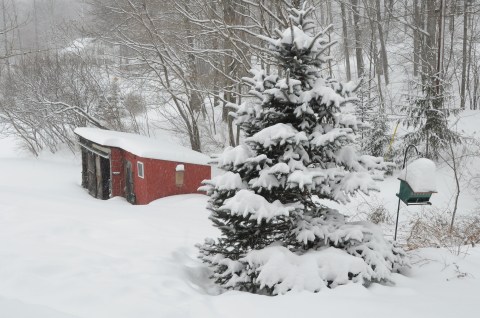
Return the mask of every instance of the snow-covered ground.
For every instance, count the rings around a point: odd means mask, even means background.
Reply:
[[[38,160],[19,156],[9,139],[0,139],[0,318],[87,318],[214,317],[283,317],[306,316],[363,317],[478,317],[480,309],[480,248],[469,248],[463,256],[454,256],[442,249],[427,249],[410,253],[413,266],[405,276],[395,274],[395,286],[383,286],[374,284],[368,288],[356,285],[348,285],[314,294],[306,292],[270,297],[237,292],[218,293],[217,289],[208,282],[206,269],[196,258],[195,244],[203,241],[205,237],[216,235],[216,230],[210,224],[205,206],[207,198],[201,195],[184,195],[163,199],[146,206],[132,206],[120,198],[103,201],[93,199],[80,186],[80,167],[77,159],[66,155],[44,157]],[[382,187],[381,199],[396,207],[395,191],[398,185],[396,178],[389,178]],[[439,193],[443,188],[444,178],[440,177]]]

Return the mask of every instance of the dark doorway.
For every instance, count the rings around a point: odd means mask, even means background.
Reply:
[[[133,176],[132,170],[132,166],[131,162],[127,160],[125,164],[125,178],[126,176],[125,185],[125,196],[128,202],[135,204],[136,199],[134,191]]]
[[[96,157],[94,153],[90,152],[88,152],[87,165],[87,187],[89,194],[95,197],[97,197],[97,186],[96,165]]]
[[[83,149],[82,152],[82,186],[87,189],[91,196],[104,200],[110,197],[111,180],[110,171],[110,160],[90,151]]]
[[[81,184],[83,188],[87,189],[88,187],[88,151],[83,148],[81,148],[82,162],[82,182]]]
[[[110,196],[110,164],[109,159],[101,157],[96,155],[95,161],[96,175],[96,198],[107,200]]]
[[[110,160],[106,158],[100,157],[100,162],[102,181],[102,195],[101,199],[106,199],[110,198],[111,181],[110,166]]]

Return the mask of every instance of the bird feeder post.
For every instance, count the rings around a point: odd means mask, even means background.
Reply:
[[[397,233],[399,216],[399,211],[400,207],[401,197],[400,195],[397,195],[398,197],[398,203],[397,210],[396,223],[395,228],[394,239],[396,242],[397,237]],[[407,156],[408,152],[411,149],[409,148],[414,148],[418,156],[419,154],[419,152],[415,145],[409,144],[411,145],[408,145],[405,151],[403,164],[402,169],[405,169]],[[401,189],[399,192],[399,194],[401,193]]]

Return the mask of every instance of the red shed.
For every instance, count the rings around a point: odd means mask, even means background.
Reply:
[[[92,196],[102,199],[106,199],[117,196],[125,197],[131,204],[147,204],[154,200],[171,195],[197,193],[202,181],[211,178],[211,168],[208,164],[209,157],[203,154],[167,141],[158,140],[139,135],[95,128],[78,128],[74,130],[78,136],[82,154],[82,186],[87,189]]]

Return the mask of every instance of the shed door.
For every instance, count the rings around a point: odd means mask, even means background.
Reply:
[[[97,193],[97,184],[96,169],[96,165],[95,154],[88,152],[87,173],[88,184],[88,188],[89,194],[95,197],[96,197]]]
[[[95,156],[95,160],[96,178],[96,190],[97,188],[96,198],[103,198],[103,182],[101,165],[99,156]]]
[[[102,179],[102,187],[103,191],[101,200],[102,199],[107,199],[110,197],[111,187],[110,163],[110,160],[106,158],[101,157],[100,159],[100,163]]]
[[[133,204],[135,204],[136,198],[135,199],[134,186],[133,179],[132,166],[131,162],[127,160],[125,166],[126,185],[125,186],[125,194],[127,201]]]
[[[88,152],[83,148],[81,148],[82,160],[82,184],[81,184],[83,188],[88,189]]]
[[[96,182],[96,191],[97,189],[96,197],[104,200],[109,198],[110,194],[110,164],[109,159],[104,158],[99,156],[95,156]]]

